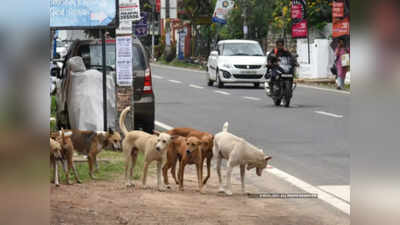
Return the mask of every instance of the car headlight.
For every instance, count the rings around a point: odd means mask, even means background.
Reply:
[[[232,65],[230,64],[224,64],[222,65],[224,68],[228,68],[228,69],[232,68]]]

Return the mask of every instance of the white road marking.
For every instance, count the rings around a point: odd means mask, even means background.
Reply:
[[[170,126],[161,122],[157,121],[155,121],[155,125],[167,130],[170,130],[174,128]]]
[[[173,80],[167,80],[173,83],[181,84],[182,82],[181,81]]]
[[[314,111],[315,113],[328,116],[338,118],[343,118],[343,115],[340,115],[327,112],[321,111]]]
[[[346,202],[350,202],[350,186],[348,185],[324,185],[322,186],[317,186],[321,189],[338,197],[346,201]]]
[[[163,77],[156,75],[152,75],[153,78],[160,79],[165,79]]]
[[[262,100],[260,98],[254,97],[244,96],[243,98],[245,99],[257,101]]]
[[[194,88],[199,89],[203,89],[204,87],[192,84],[191,84],[188,86]]]
[[[151,63],[151,66],[162,68],[172,69],[175,70],[179,70],[189,72],[193,72],[205,74],[207,73],[206,71],[191,69],[182,68],[170,66],[155,64],[157,63]]]
[[[213,92],[225,95],[232,95],[230,93],[222,91],[215,91]]]
[[[288,174],[285,172],[273,167],[273,168],[267,170],[267,171],[276,176],[307,192],[309,193],[316,194],[318,195],[318,199],[320,199],[326,202],[340,210],[348,215],[350,215],[350,204],[342,199],[335,196],[324,191],[317,187],[315,187],[293,176]]]
[[[313,194],[317,194],[319,199],[320,199],[335,207],[345,213],[350,215],[350,204],[342,199],[337,197],[332,194],[330,194],[318,187],[313,186],[300,179],[293,176],[283,171],[269,165],[266,171],[272,174],[305,191],[305,192]],[[155,121],[155,125],[167,130],[173,129],[173,127],[158,121]]]
[[[317,87],[310,85],[297,84],[297,87],[306,88],[319,90],[324,91],[333,92],[343,94],[349,95],[352,93],[348,91],[334,90],[336,89],[325,88]]]

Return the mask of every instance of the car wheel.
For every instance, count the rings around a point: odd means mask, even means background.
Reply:
[[[281,99],[279,98],[275,99],[274,98],[274,102],[275,106],[280,106],[281,104]]]
[[[260,86],[260,83],[254,83],[254,87],[257,88],[261,87]]]
[[[216,73],[216,83],[218,88],[223,88],[224,87],[224,83],[220,80],[219,71],[217,68]]]

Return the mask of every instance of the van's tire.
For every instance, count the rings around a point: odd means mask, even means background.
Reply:
[[[216,84],[218,88],[223,88],[224,87],[224,83],[220,80],[219,74],[219,70],[217,68],[216,73]]]
[[[213,83],[213,81],[209,79],[207,85],[209,86],[213,86],[214,81]]]
[[[284,105],[287,109],[288,108],[290,107],[290,103],[291,99],[290,97],[285,97],[284,100]]]

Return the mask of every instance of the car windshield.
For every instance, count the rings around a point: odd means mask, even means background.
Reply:
[[[263,52],[259,44],[257,43],[225,43],[223,46],[223,51],[222,55],[225,56],[264,56]]]
[[[98,68],[102,66],[102,47],[100,44],[90,45],[89,48],[90,62],[88,67],[94,69],[100,69]],[[143,53],[139,47],[140,46],[134,45],[133,44],[132,53],[132,65],[134,70],[145,70],[146,66],[144,57]],[[106,47],[106,64],[108,68],[114,68],[115,70],[116,58],[116,45],[114,44],[107,44]]]

